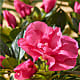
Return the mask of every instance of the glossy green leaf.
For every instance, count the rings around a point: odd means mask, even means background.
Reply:
[[[26,19],[20,26],[20,30],[21,28],[22,30],[26,29],[26,28],[29,23]]]
[[[13,29],[10,33],[10,35],[9,35],[12,40],[14,40],[18,34],[21,30],[19,29]]]
[[[6,10],[7,9],[8,11],[12,11],[16,12],[16,10],[15,9],[6,8],[2,8],[2,10]]]
[[[22,59],[23,55],[24,57],[25,51],[21,49],[23,48],[18,47],[17,41],[19,41],[17,40],[24,37],[25,30],[24,32],[24,30],[18,34],[16,38],[13,42],[12,44],[12,48],[11,48],[14,54],[16,59],[19,59],[17,58]]]
[[[46,22],[49,26],[53,26],[54,24],[59,27],[61,27],[62,31],[63,30],[65,26],[67,21],[66,14],[61,8],[58,12],[54,12],[51,14],[52,15],[48,17],[46,21]]]
[[[8,54],[6,55],[11,56],[11,54],[7,45],[0,39],[0,54],[3,55]]]

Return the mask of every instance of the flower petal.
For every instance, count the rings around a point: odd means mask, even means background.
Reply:
[[[64,62],[61,63],[57,62],[56,63],[53,67],[49,68],[50,71],[58,71],[70,69],[75,67],[74,66],[76,65],[76,58],[72,58],[71,60],[71,58],[67,58]]]
[[[43,57],[43,59],[48,61],[47,64],[48,66],[49,64],[49,69],[53,67],[55,64],[55,58],[47,55],[45,54],[41,57]]]
[[[47,33],[48,29],[48,27],[45,23],[38,21],[35,22],[30,24],[27,29],[25,33],[25,37],[28,43],[34,45],[35,46],[40,40],[42,36],[46,33]]]
[[[26,40],[23,38],[22,38],[18,40],[18,46],[21,47],[25,52],[26,50],[26,53],[30,55],[33,59],[35,62],[38,58],[39,57],[40,57],[42,53],[41,54],[40,50],[37,49],[33,46],[28,44]]]
[[[68,56],[70,58],[77,58],[78,54],[78,45],[77,41],[67,36],[63,36],[62,38],[62,42],[63,44],[61,48],[60,48],[58,53],[64,55]]]

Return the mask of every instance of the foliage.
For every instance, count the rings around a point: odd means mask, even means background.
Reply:
[[[11,11],[17,15],[16,17],[18,17],[19,21],[19,23],[17,20],[17,25],[15,29],[12,29],[9,25],[8,27],[6,26],[1,27],[0,25],[0,55],[2,55],[6,57],[7,58],[2,61],[2,66],[3,64],[4,68],[0,67],[0,80],[8,80],[4,78],[4,74],[8,74],[9,75],[9,79],[11,80],[15,80],[13,76],[10,76],[11,73],[14,73],[13,69],[18,65],[20,64],[29,58],[32,60],[32,57],[30,55],[26,54],[24,53],[26,53],[23,49],[18,46],[17,42],[19,39],[24,37],[25,31],[27,27],[31,22],[38,21],[42,21],[48,24],[48,26],[50,26],[54,28],[56,26],[61,28],[63,34],[66,35],[67,35],[75,39],[76,40],[77,40],[79,47],[79,51],[80,49],[80,41],[79,26],[80,18],[80,14],[75,13],[74,10],[74,5],[75,1],[76,1],[80,2],[80,0],[56,0],[62,2],[60,3],[56,3],[57,6],[53,8],[54,9],[49,12],[50,13],[44,13],[46,12],[42,9],[41,11],[38,7],[35,6],[36,3],[41,2],[43,1],[41,0],[20,0],[27,4],[34,6],[33,9],[32,13],[24,18],[21,18],[14,8],[10,8],[2,7],[2,4],[6,3],[7,4],[13,6],[14,6],[13,3],[14,0],[0,0],[0,24],[6,24],[4,23],[3,10],[6,10]],[[45,63],[47,62],[42,59],[42,58],[35,62],[36,66],[37,66],[38,70],[31,79],[26,79],[29,80],[80,80],[80,51],[77,59],[77,63],[76,66],[72,69],[64,71],[50,71],[49,72],[48,67]],[[65,9],[64,11],[61,7],[61,6],[65,7],[69,7],[74,11],[67,13]],[[74,37],[76,36],[71,36],[72,31],[73,32],[78,36]],[[68,4],[69,5],[65,5],[61,3],[63,2],[67,2]],[[68,28],[66,28],[66,25],[68,25]]]

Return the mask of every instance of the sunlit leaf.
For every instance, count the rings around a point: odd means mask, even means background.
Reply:
[[[18,47],[17,41],[19,41],[17,40],[24,37],[24,35],[25,31],[23,31],[19,33],[16,38],[13,42],[12,44],[12,48],[11,48],[14,54],[16,59],[19,59],[17,58],[22,59],[23,55],[24,57],[25,51],[21,49],[23,48]],[[19,56],[19,54],[20,54],[20,55]]]

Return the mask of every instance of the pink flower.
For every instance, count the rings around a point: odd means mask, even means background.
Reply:
[[[6,10],[4,10],[3,13],[3,15],[8,24],[8,26],[12,26],[10,27],[15,28],[16,26],[16,20],[15,16],[14,16],[9,12]]]
[[[19,80],[29,79],[29,78],[33,76],[34,73],[36,73],[37,69],[33,62],[29,59],[29,60],[26,61],[17,66],[14,70],[16,73],[15,74],[15,78]]]
[[[31,10],[32,6],[28,5],[23,2],[18,0],[14,0],[14,6],[16,10],[20,15],[22,18],[26,16],[26,15],[30,15],[31,14]]]
[[[38,59],[41,55],[45,61],[46,60],[49,62],[47,63],[49,66],[49,70],[53,71],[57,71],[70,69],[74,67],[76,64],[76,59],[78,55],[78,45],[77,41],[67,36],[63,36],[61,32],[60,28],[56,27],[53,29],[52,27],[48,27],[47,24],[46,24],[43,22],[38,21],[31,23],[27,28],[27,30],[26,30],[24,38],[19,39],[18,42],[18,46],[20,47],[28,53],[34,60],[34,61],[38,60]]]
[[[0,56],[0,65],[3,69],[5,67],[2,65],[2,61],[6,58],[4,56]]]
[[[74,12],[75,12],[79,14],[80,14],[80,4],[76,1],[74,5]]]
[[[79,35],[80,33],[80,21],[79,23]]]
[[[46,13],[49,13],[54,7],[56,3],[56,0],[43,0],[43,3],[41,7],[42,8],[44,9]]]

